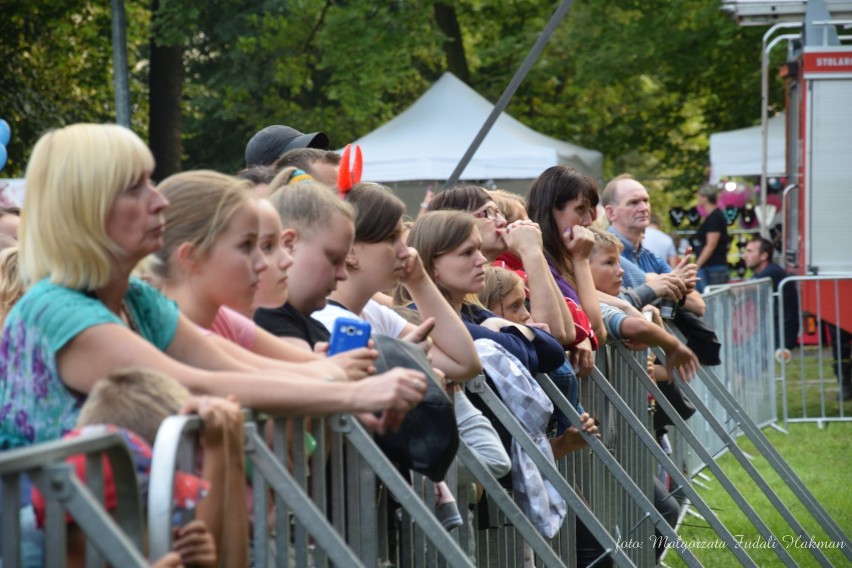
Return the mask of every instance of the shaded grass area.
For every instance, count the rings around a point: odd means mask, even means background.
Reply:
[[[834,422],[820,428],[815,424],[790,424],[788,435],[768,427],[764,432],[777,450],[848,537],[852,531],[852,492],[849,488],[852,477],[852,422]],[[788,544],[787,550],[799,566],[819,566],[816,558],[805,548],[797,548],[789,539],[795,539],[794,532],[732,455],[726,452],[717,462],[778,539]],[[708,468],[705,473],[711,479],[702,481],[708,488],[695,487],[733,535],[741,535],[745,544],[765,544],[758,532]],[[809,534],[817,541],[830,541],[825,532],[748,440],[739,438],[739,446],[748,454],[755,457],[752,463]],[[678,532],[684,542],[711,543],[718,539],[716,532],[702,519],[687,514]],[[706,567],[735,567],[741,565],[729,550],[721,549],[699,549],[692,547],[695,554]],[[747,551],[758,566],[777,566],[783,564],[774,551],[763,548],[751,548]],[[823,546],[822,550],[834,566],[851,565],[841,551]],[[672,567],[685,565],[675,551],[668,551],[663,562]],[[846,542],[847,549],[852,543]]]

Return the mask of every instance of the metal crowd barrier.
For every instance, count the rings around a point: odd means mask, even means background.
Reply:
[[[141,503],[133,461],[125,442],[118,433],[103,433],[67,440],[58,440],[4,452],[0,456],[0,476],[2,480],[2,560],[4,568],[16,568],[22,564],[22,540],[25,536],[20,523],[22,477],[26,476],[36,485],[45,498],[44,561],[46,567],[64,567],[66,563],[66,513],[86,535],[86,566],[103,566],[106,561],[112,566],[145,567],[149,564],[141,552],[144,540]],[[115,484],[117,507],[111,514],[104,509],[102,456],[108,457],[115,480],[132,480]],[[65,459],[78,454],[86,455],[86,481],[82,482]]]
[[[714,288],[703,296],[707,307],[704,320],[714,329],[721,344],[721,365],[712,368],[713,373],[759,426],[775,425],[777,421],[776,387],[774,377],[774,332],[775,324],[772,311],[772,282],[768,278]],[[671,437],[673,449],[673,459],[691,478],[699,473],[708,465],[675,432]],[[691,417],[692,432],[711,455],[718,456],[727,449],[721,438],[700,414]],[[711,415],[724,425],[728,433],[735,434],[736,427],[724,407],[708,391],[703,383],[697,382],[692,385],[696,397],[702,401]]]
[[[702,367],[699,371],[699,380],[681,386],[698,411],[691,421],[691,429],[677,416],[670,411],[668,402],[659,397],[655,385],[648,387],[670,416],[674,416],[676,460],[693,476],[706,466],[713,471],[717,478],[766,542],[779,541],[715,462],[722,452],[730,452],[743,468],[796,535],[807,541],[810,537],[791,511],[753,465],[751,459],[737,445],[736,436],[745,435],[805,508],[835,542],[849,542],[848,538],[768,441],[760,428],[774,424],[775,392],[771,372],[774,368],[774,316],[771,307],[771,302],[764,299],[771,285],[769,279],[723,287],[708,294],[708,320],[719,336],[723,346],[722,356],[723,364],[713,369]],[[794,566],[795,562],[781,545],[772,548],[786,566]],[[821,566],[831,566],[830,561],[819,548],[811,548],[810,551]],[[843,552],[852,561],[852,552],[846,546]],[[670,329],[672,333],[683,339],[678,330]],[[756,360],[763,369],[753,370]],[[638,376],[642,370],[636,366]]]
[[[760,429],[774,421],[773,326],[768,280],[734,285],[707,294],[708,318],[723,344],[723,366],[700,369],[698,379],[681,387],[698,411],[687,426],[645,371],[645,351],[635,352],[620,346],[602,348],[591,377],[581,380],[581,400],[586,410],[600,421],[601,440],[583,433],[588,447],[551,464],[481,376],[467,383],[522,446],[568,504],[569,513],[557,537],[543,539],[508,493],[463,440],[456,458],[482,486],[502,527],[478,531],[478,513],[468,513],[468,488],[457,485],[456,464],[446,478],[457,499],[464,523],[457,531],[447,532],[434,515],[434,483],[418,475],[402,476],[357,420],[347,414],[320,419],[274,419],[246,411],[245,454],[250,466],[253,504],[251,566],[265,568],[271,566],[519,566],[531,552],[536,566],[576,566],[575,519],[581,520],[617,566],[645,566],[654,564],[654,549],[649,544],[656,530],[689,567],[702,565],[653,506],[653,478],[659,465],[670,477],[673,485],[704,518],[742,566],[756,564],[692,486],[689,478],[708,467],[765,541],[779,540],[715,461],[720,453],[730,451],[794,532],[806,540],[810,536],[736,444],[736,437],[745,434],[835,543],[850,541],[770,444]],[[48,497],[47,565],[65,565],[64,510],[69,512],[88,536],[88,549],[113,565],[142,566],[142,525],[136,483],[118,483],[119,505],[113,519],[92,496],[102,494],[101,454],[110,456],[117,479],[135,479],[127,448],[117,434],[48,443],[0,454],[3,496],[3,566],[17,566],[20,561],[20,475],[28,474]],[[196,467],[198,416],[173,416],[164,421],[154,447],[148,507],[150,558],[159,558],[171,548],[171,494],[174,471]],[[671,419],[675,454],[670,460],[651,431],[648,392]],[[579,416],[546,374],[538,383],[575,426]],[[86,485],[77,480],[63,458],[81,452],[89,454]],[[783,546],[773,548],[784,566],[795,564]],[[819,548],[810,549],[819,565],[831,565]]]
[[[798,328],[802,330],[801,341],[790,362],[785,359],[781,359],[781,373],[777,380],[781,393],[784,427],[790,422],[816,422],[820,427],[827,422],[852,420],[852,400],[844,401],[837,379],[845,374],[852,377],[852,311],[849,307],[852,275],[830,276],[793,276],[786,278],[780,283],[775,298],[779,306],[779,320],[782,326],[780,336],[784,337],[785,307],[781,299],[785,291],[794,287],[800,308],[798,318]],[[805,344],[804,337],[809,337],[812,341],[810,345]],[[806,322],[805,313],[809,316]]]
[[[622,346],[611,347],[611,370],[609,380],[598,369],[594,369],[591,377],[596,387],[606,395],[621,420],[625,421],[636,435],[637,446],[644,446],[643,452],[649,455],[672,478],[673,492],[680,491],[704,517],[710,526],[736,557],[740,564],[746,566],[755,566],[754,562],[743,548],[737,545],[736,538],[721,522],[692,486],[688,478],[661,448],[654,436],[647,432],[648,424],[647,417],[643,423],[619,397],[613,395],[614,387],[610,384],[611,380],[628,380],[638,392],[651,393],[656,400],[657,405],[671,417],[676,429],[682,430],[687,443],[697,452],[706,456],[706,452],[699,441],[693,436],[686,425],[646,372],[644,352],[635,353]],[[668,543],[681,555],[688,548],[677,539]]]

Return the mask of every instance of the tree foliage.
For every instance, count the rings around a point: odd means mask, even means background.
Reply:
[[[471,87],[496,102],[557,6],[534,0],[413,0],[386,2],[291,0],[160,0],[151,26],[151,5],[137,0],[126,1],[134,126],[144,137],[147,132],[147,82],[149,45],[180,45],[183,50],[182,148],[177,148],[185,168],[207,167],[234,172],[243,165],[243,147],[253,132],[269,124],[285,123],[305,131],[326,130],[336,148],[370,131],[406,108],[448,67],[467,74]],[[703,0],[576,0],[509,106],[509,113],[541,132],[605,152],[607,177],[627,170],[672,195],[684,195],[705,178],[709,133],[752,124],[759,115],[760,39],[764,29],[737,27],[716,3]],[[43,129],[79,120],[110,120],[113,114],[108,6],[84,0],[5,1],[3,11],[9,15],[0,44],[0,70],[13,87],[0,94],[0,113],[16,128],[8,173],[20,174],[26,152]]]

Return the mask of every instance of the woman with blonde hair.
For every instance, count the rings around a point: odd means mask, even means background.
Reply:
[[[176,301],[181,312],[203,330],[209,330],[220,348],[239,361],[267,369],[277,368],[315,377],[342,376],[342,367],[350,378],[363,378],[373,361],[367,348],[330,359],[295,348],[257,326],[246,314],[253,313],[262,284],[263,299],[276,307],[286,301],[287,268],[293,263],[287,251],[279,245],[280,229],[273,236],[264,230],[263,242],[259,242],[261,204],[272,210],[265,213],[279,218],[269,201],[256,199],[249,190],[250,182],[212,171],[200,170],[178,173],[162,181],[157,188],[170,203],[165,215],[164,247],[152,255],[151,270],[156,277],[163,294]]]
[[[264,371],[232,359],[209,341],[167,298],[130,274],[141,259],[163,247],[167,201],[149,179],[155,164],[148,147],[130,130],[116,125],[76,124],[46,133],[35,145],[26,171],[27,187],[21,224],[20,271],[28,290],[9,313],[2,338],[0,399],[5,400],[0,427],[0,449],[12,448],[58,438],[73,427],[81,405],[96,378],[125,367],[145,367],[173,376],[194,394],[235,395],[244,405],[277,414],[320,414],[338,412],[390,411],[385,421],[394,424],[421,399],[427,380],[422,374],[399,369],[359,382],[332,382],[305,378],[296,373]]]

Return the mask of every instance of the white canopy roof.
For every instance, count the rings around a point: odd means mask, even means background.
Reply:
[[[711,168],[710,183],[717,183],[722,177],[741,176],[761,176],[762,135],[760,125],[752,127],[717,133],[710,135],[710,158]],[[782,113],[768,120],[767,176],[782,176],[786,174],[786,130],[785,115]]]
[[[390,121],[356,141],[362,147],[364,159],[363,179],[380,182],[415,180],[447,180],[491,112],[493,105],[448,71],[409,108]],[[466,180],[511,179],[533,179],[548,167],[559,164],[571,166],[598,179],[602,178],[603,154],[538,133],[506,114],[502,113],[460,177]]]

